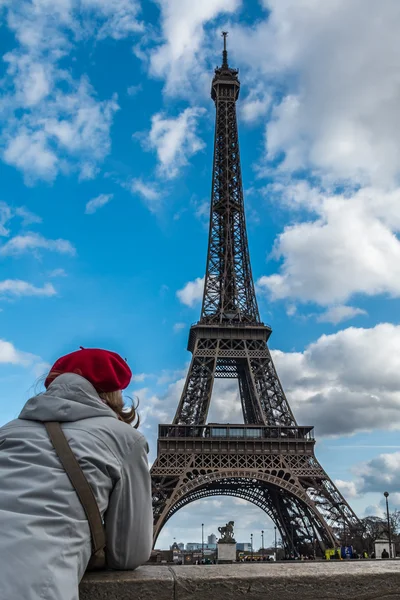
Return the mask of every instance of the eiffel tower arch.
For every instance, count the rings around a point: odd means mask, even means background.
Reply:
[[[154,542],[167,521],[181,508],[198,499],[218,495],[235,496],[249,501],[265,511],[278,528],[286,552],[296,554],[317,546],[321,550],[338,545],[338,535],[345,528],[349,531],[359,529],[359,520],[315,457],[313,427],[298,425],[287,400],[273,363],[267,343],[272,332],[260,319],[252,274],[247,240],[236,111],[240,88],[237,71],[228,66],[225,31],[222,67],[216,68],[210,94],[215,103],[216,113],[209,238],[204,292],[200,320],[190,330],[188,345],[192,358],[182,395],[172,424],[159,425],[157,456],[151,470],[153,488]],[[214,378],[236,378],[238,382],[244,423],[236,425],[207,423]]]

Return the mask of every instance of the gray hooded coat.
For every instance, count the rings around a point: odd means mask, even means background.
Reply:
[[[84,573],[91,554],[91,540],[89,526],[82,506],[53,448],[43,424],[38,421],[62,421],[62,428],[93,490],[105,523],[108,567],[115,569],[134,569],[149,558],[152,544],[152,511],[150,478],[147,460],[148,447],[144,438],[137,430],[117,419],[116,415],[99,397],[92,384],[78,374],[62,374],[52,383],[46,392],[30,399],[17,419],[0,428],[0,600],[78,600],[78,584]]]

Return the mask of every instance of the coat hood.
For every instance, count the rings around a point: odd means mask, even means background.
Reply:
[[[19,418],[28,420],[39,421],[55,421],[66,422],[77,421],[83,419],[97,417],[117,417],[114,411],[104,403],[91,383],[87,380],[79,375],[71,373],[67,373],[59,376],[52,382],[45,393],[42,393],[29,399],[20,413]]]

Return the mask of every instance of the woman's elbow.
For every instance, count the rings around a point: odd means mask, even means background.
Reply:
[[[109,568],[115,570],[134,570],[148,561],[151,554],[152,546],[151,542],[137,547],[133,550],[124,553],[119,556],[112,555],[107,557],[108,558],[107,563]]]

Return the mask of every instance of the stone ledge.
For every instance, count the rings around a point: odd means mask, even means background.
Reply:
[[[300,561],[296,563],[283,563],[215,565],[183,566],[143,566],[135,571],[90,573],[85,576],[80,587],[80,600],[208,600],[213,597],[219,600],[239,600],[243,594],[250,600],[400,600],[400,561],[334,562],[325,562],[317,563]]]

